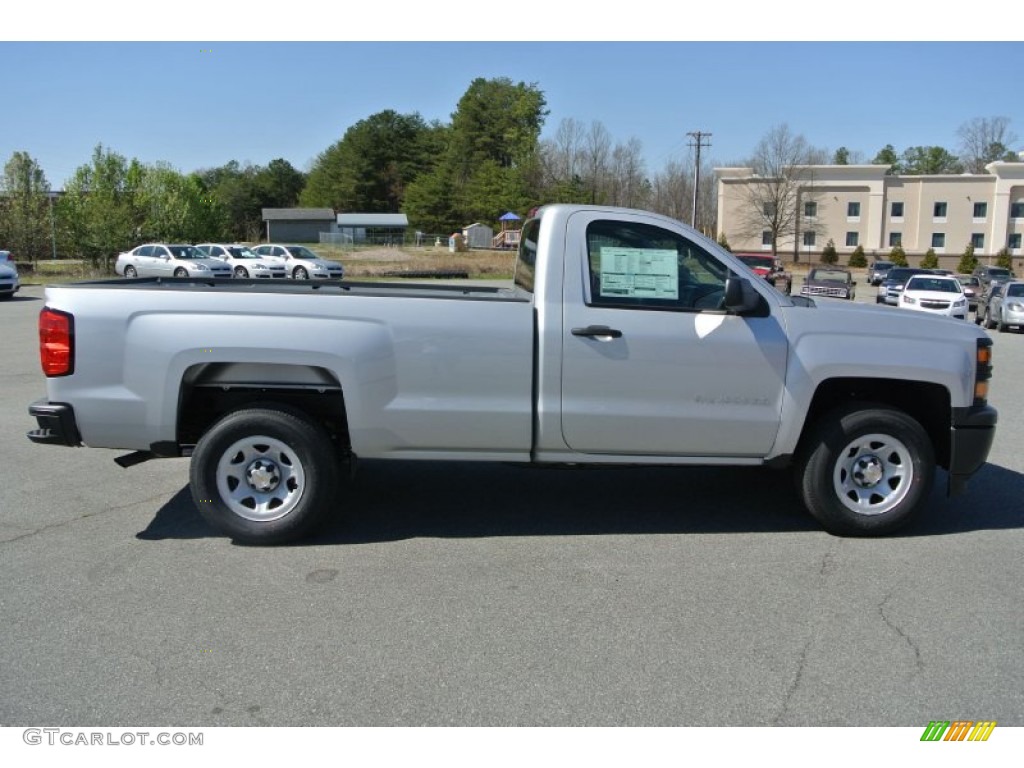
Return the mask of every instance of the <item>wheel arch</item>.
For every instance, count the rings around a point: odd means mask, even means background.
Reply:
[[[351,452],[347,413],[341,384],[332,372],[324,368],[306,365],[259,363],[205,363],[191,366],[185,372],[180,389],[176,429],[177,441],[183,447],[193,446],[210,427],[230,412],[257,405],[276,405],[305,414],[324,425],[342,456]]]
[[[816,388],[802,428],[796,451],[797,456],[806,449],[808,441],[823,416],[843,406],[853,403],[888,406],[903,411],[921,424],[933,445],[936,461],[941,467],[948,468],[950,455],[951,399],[949,391],[943,386],[935,383],[892,379],[844,377],[825,380]]]

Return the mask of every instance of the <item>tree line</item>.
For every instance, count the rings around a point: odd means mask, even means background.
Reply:
[[[0,184],[0,244],[24,261],[59,255],[85,258],[99,267],[120,251],[148,241],[257,241],[262,233],[262,209],[301,206],[365,213],[406,213],[413,229],[442,235],[474,222],[494,223],[506,210],[524,214],[532,207],[554,202],[604,204],[649,209],[688,222],[694,193],[694,158],[672,160],[654,174],[646,168],[639,139],[616,141],[602,123],[563,119],[547,139],[540,138],[549,110],[538,84],[478,78],[469,85],[447,123],[386,109],[357,122],[313,160],[306,174],[280,158],[263,167],[231,161],[222,166],[183,173],[164,163],[144,164],[98,144],[88,162],[77,168],[60,195],[54,195],[40,165],[25,151],[16,151],[4,166]],[[889,165],[892,173],[983,172],[985,161],[1008,158],[1014,140],[1007,118],[984,118],[960,127],[961,151],[957,156],[940,147],[910,147],[899,156],[889,144],[871,162]],[[763,176],[805,164],[864,162],[860,153],[840,147],[833,155],[782,128],[771,129],[750,157],[732,165],[750,165]],[[713,236],[717,230],[713,162],[702,160],[696,227]],[[786,206],[774,207],[780,233],[785,229]]]

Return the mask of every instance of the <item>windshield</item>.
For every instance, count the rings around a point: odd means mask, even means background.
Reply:
[[[1005,295],[1008,297],[1019,297],[1024,296],[1024,283],[1015,283],[1017,284],[1012,284],[1007,287]]]
[[[739,255],[739,259],[746,265],[749,267],[757,267],[770,269],[774,263],[773,257],[752,255]]]
[[[233,258],[240,259],[257,259],[260,257],[249,249],[244,247],[230,247],[226,248]]]
[[[905,290],[908,291],[926,291],[939,292],[960,293],[960,287],[956,280],[948,279],[944,279],[937,277],[922,277],[918,276],[911,279],[907,284]]]
[[[876,263],[874,268],[876,271],[889,269],[893,267],[893,263],[891,262],[881,261]]]
[[[294,258],[310,260],[314,260],[319,258],[314,252],[302,246],[289,246],[288,249]]]
[[[1006,278],[1010,276],[1010,273],[1008,269],[1000,268],[989,268],[988,275],[992,278]]]

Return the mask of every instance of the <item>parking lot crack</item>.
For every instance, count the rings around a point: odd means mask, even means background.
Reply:
[[[797,664],[797,669],[793,679],[785,695],[780,712],[773,720],[772,725],[781,725],[787,716],[792,699],[800,687],[804,673],[810,648],[813,642],[813,637],[807,640],[800,654]]]
[[[892,597],[893,593],[889,591],[878,605],[878,613],[884,624],[899,636],[910,649],[914,655],[915,669],[919,672],[924,670],[924,665],[920,649],[911,636],[904,631],[886,612],[886,605]]]

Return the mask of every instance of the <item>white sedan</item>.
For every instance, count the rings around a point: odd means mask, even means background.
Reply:
[[[129,279],[140,277],[232,277],[232,268],[221,260],[209,258],[194,246],[186,244],[146,244],[119,255],[115,264],[115,273]]]
[[[276,261],[263,260],[247,246],[238,244],[224,244],[206,243],[197,245],[196,248],[211,258],[220,260],[232,267],[233,273],[236,278],[286,278],[286,270],[283,264]]]
[[[898,307],[906,309],[953,317],[966,320],[968,301],[960,282],[952,277],[937,275],[921,274],[910,278],[899,298]]]

